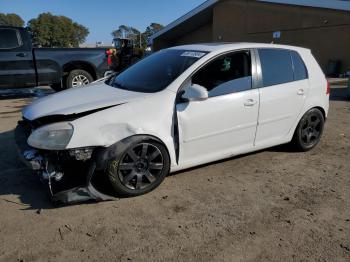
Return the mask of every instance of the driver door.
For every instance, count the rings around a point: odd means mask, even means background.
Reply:
[[[191,84],[197,84],[206,88],[209,96],[205,101],[178,102],[176,107],[179,133],[179,166],[188,167],[217,160],[237,154],[252,149],[255,137],[257,125],[259,105],[259,91],[253,88],[251,55],[251,51],[241,51],[223,55],[209,63],[197,72],[191,79]]]
[[[18,29],[9,27],[0,28],[0,87],[10,88],[17,87],[36,86],[36,74],[34,65],[33,60],[33,55],[31,51],[31,47],[26,43],[30,39],[22,39],[20,31],[24,36],[24,29]]]

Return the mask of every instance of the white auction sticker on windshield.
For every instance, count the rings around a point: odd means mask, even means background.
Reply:
[[[199,58],[203,57],[206,53],[200,52],[187,51],[182,54],[180,55],[183,56],[190,57]]]

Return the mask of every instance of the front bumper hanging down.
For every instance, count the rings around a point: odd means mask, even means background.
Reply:
[[[103,193],[94,186],[92,182],[95,175],[96,167],[96,163],[93,159],[93,157],[82,164],[81,161],[71,162],[71,168],[67,165],[63,167],[59,164],[64,160],[43,154],[39,151],[30,147],[27,143],[27,134],[24,126],[20,122],[15,131],[15,137],[17,148],[19,152],[19,156],[22,161],[39,175],[41,179],[48,187],[52,201],[55,203],[70,204],[88,201],[103,201],[116,200],[116,198],[107,194]],[[75,168],[74,163],[85,166],[83,168]]]

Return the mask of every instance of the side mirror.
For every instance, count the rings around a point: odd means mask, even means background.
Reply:
[[[194,84],[185,90],[182,96],[182,99],[189,102],[192,101],[202,101],[208,99],[208,92],[206,88],[202,86],[195,84]]]

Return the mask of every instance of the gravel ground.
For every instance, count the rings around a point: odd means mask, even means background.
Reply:
[[[292,153],[285,147],[279,147],[215,163],[169,176],[157,190],[141,197],[108,202],[53,208],[49,201],[43,186],[32,172],[19,162],[14,142],[13,130],[20,117],[21,107],[31,101],[32,93],[0,96],[0,261],[211,261],[350,261],[350,102],[342,96],[344,89],[333,89],[330,112],[322,142],[316,149],[308,153]]]

